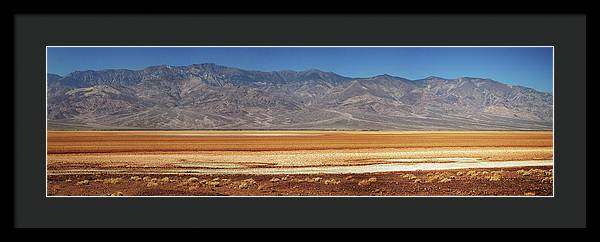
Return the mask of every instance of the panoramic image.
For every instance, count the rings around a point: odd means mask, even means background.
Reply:
[[[553,47],[318,47],[302,46],[244,47],[240,46],[202,47],[47,47],[46,48],[47,118],[46,196],[432,196],[554,196],[553,85]]]

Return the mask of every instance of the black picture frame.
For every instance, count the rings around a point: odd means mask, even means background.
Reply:
[[[586,227],[586,15],[299,15],[38,15],[18,15],[14,17],[14,227],[331,227]],[[149,198],[145,197],[117,199],[103,198],[49,198],[45,196],[45,111],[45,46],[116,45],[120,46],[135,45],[279,45],[416,46],[555,46],[554,88],[555,100],[555,196],[548,198],[439,198],[417,197],[389,198],[256,198]]]

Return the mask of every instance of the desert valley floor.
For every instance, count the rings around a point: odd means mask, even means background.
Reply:
[[[48,196],[270,196],[526,196],[553,196],[553,136],[551,131],[313,131],[182,131],[48,131],[47,146]]]

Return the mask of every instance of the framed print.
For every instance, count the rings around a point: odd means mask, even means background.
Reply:
[[[20,14],[14,15],[14,227],[491,227],[586,227],[587,168],[586,149],[586,15],[576,15],[332,15],[323,14],[257,15],[101,15],[53,15]]]

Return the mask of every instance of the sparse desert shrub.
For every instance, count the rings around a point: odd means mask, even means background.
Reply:
[[[292,179],[289,181],[302,182],[308,182],[310,183],[319,182],[323,180],[323,178],[319,177],[311,177],[313,178],[308,177],[307,178],[299,179]]]
[[[104,180],[105,185],[106,184],[110,183],[111,184],[116,184],[120,182],[121,182],[122,178],[108,178]]]
[[[359,186],[368,186],[377,181],[378,180],[374,177],[372,177],[366,180],[363,180],[358,183]]]
[[[489,180],[490,181],[499,181],[501,180],[501,176],[497,175],[493,175],[495,176],[491,176]]]
[[[163,177],[163,178],[159,180],[162,182],[169,182],[170,181],[169,177]]]
[[[241,181],[238,187],[240,189],[247,189],[254,185],[256,185],[256,181],[254,179],[250,178]]]
[[[551,175],[552,173],[552,172],[539,169],[529,169],[531,170],[521,172],[521,175],[526,176],[542,176]]]
[[[489,181],[500,181],[504,172],[502,171],[492,171],[491,174],[493,174],[489,177]]]
[[[538,176],[545,175],[546,173],[546,171],[538,169],[531,169],[527,170],[521,170],[517,171],[517,173],[523,176]]]
[[[272,182],[278,182],[281,180],[278,178],[273,178],[269,180]]]
[[[467,177],[468,176],[474,177],[478,175],[479,175],[477,171],[471,170],[466,173]]]
[[[192,178],[188,178],[187,181],[188,182],[192,183],[193,182],[198,182],[199,180],[199,179],[195,177],[190,177]]]
[[[414,175],[412,174],[411,174],[406,174],[401,177],[411,180],[418,178]]]
[[[143,179],[138,176],[133,176],[129,178],[131,179],[129,180],[136,181],[142,180]]]
[[[332,178],[333,179],[324,180],[324,184],[329,185],[333,185],[340,184],[341,182],[336,180]]]
[[[150,181],[145,185],[148,187],[153,187],[158,186],[158,183],[154,181]]]
[[[427,174],[427,176],[425,180],[425,183],[430,183],[435,181],[439,179],[440,177],[439,175],[429,174]]]
[[[146,177],[143,177],[143,181],[150,181],[152,178],[148,176],[144,176]]]
[[[440,183],[443,183],[448,182],[454,179],[456,177],[446,173],[437,173],[433,175],[429,174],[428,175],[425,181],[427,183],[435,182],[436,181]]]
[[[77,182],[77,185],[88,185],[89,184],[89,180],[84,180]]]

